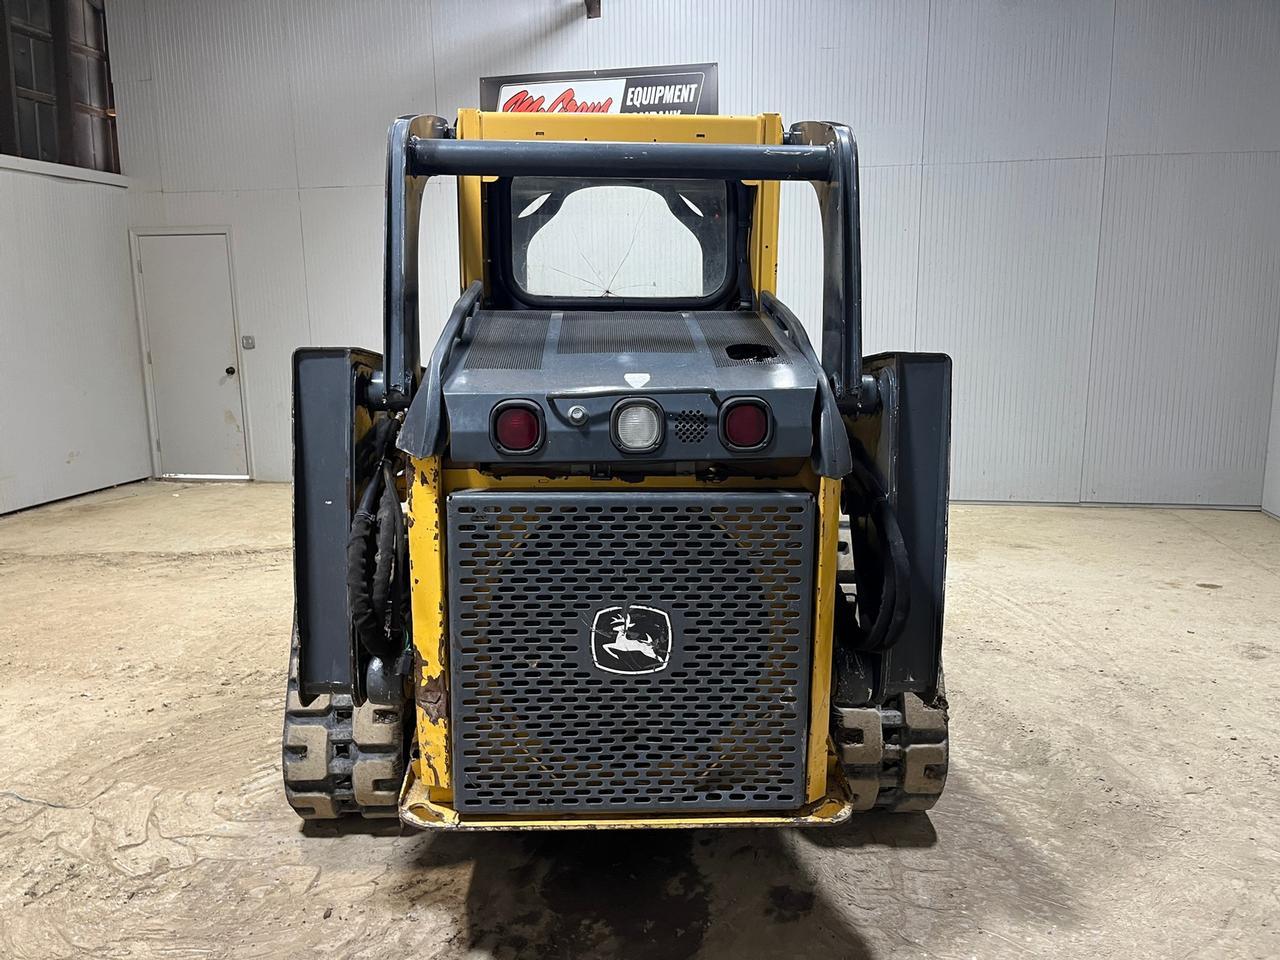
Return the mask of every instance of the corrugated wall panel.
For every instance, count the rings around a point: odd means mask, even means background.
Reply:
[[[786,123],[802,120],[839,120],[851,124],[858,139],[862,161],[872,166],[920,162],[928,23],[928,0],[806,0],[792,3],[760,2],[754,12],[753,56],[757,66],[747,107],[752,112],[769,111],[782,113]]]
[[[1280,518],[1280,344],[1278,344],[1270,426],[1270,435],[1262,498],[1262,508]]]
[[[151,226],[163,226],[167,224],[164,203],[164,194],[158,190],[146,192],[131,187],[127,192],[128,223],[130,227]]]
[[[147,6],[155,82],[159,87],[156,128],[166,191],[296,188],[298,182],[293,138],[291,97],[282,55],[286,32],[279,1],[225,0],[213,4],[199,0],[168,0]]]
[[[1079,0],[1065,4],[1059,0],[980,0],[976,2],[934,4],[931,9],[924,159],[928,162],[1057,158],[1103,156],[1114,0]]]
[[[122,187],[65,180],[0,168],[0,439],[0,513],[151,475],[139,342],[129,264],[126,193]]]
[[[751,103],[751,79],[758,66],[754,56],[753,13],[759,5],[755,0],[652,0],[646,3],[616,3],[606,16],[587,22],[586,29],[590,66],[597,68],[627,67],[637,65],[637,38],[644,38],[643,62],[655,64],[715,62],[719,64],[720,113],[755,113],[778,108],[756,106]],[[663,29],[661,25],[679,24],[679,29]]]
[[[1109,158],[1089,396],[1089,431],[1082,498],[1097,501],[1147,501],[1178,503],[1259,504],[1266,453],[1280,311],[1280,153]]]
[[[953,464],[952,495],[958,499],[1074,501],[1078,495],[1083,432],[1083,391],[1088,379],[1089,345],[1103,161],[1092,159],[928,166],[924,171],[917,348],[949,353],[954,359]]]
[[[784,183],[781,187],[779,227],[777,293],[803,323],[815,347],[821,343],[822,280],[823,276],[821,223],[814,189],[808,183]]]
[[[1109,152],[1115,154],[1280,150],[1280,4],[1270,0],[1118,0],[1110,119]]]
[[[479,77],[489,75],[504,75],[524,72],[580,69],[589,62],[585,13],[583,4],[558,0],[529,0],[515,4],[500,0],[431,0],[432,34],[430,49],[434,52],[437,87],[437,113],[451,119],[459,108],[478,106]],[[637,60],[641,63],[650,62],[642,51],[637,37]]]
[[[919,166],[867,167],[860,175],[863,251],[863,284],[864,354],[915,350],[917,341],[916,320],[917,313],[918,259],[920,242],[919,215],[923,173]]]
[[[383,245],[384,193],[382,186],[301,190],[303,240],[312,344],[319,346],[360,346],[382,352]],[[421,298],[419,308],[423,355],[431,350],[460,294],[455,181],[448,179],[429,180],[424,194],[419,255]]]
[[[914,349],[915,342],[920,166],[868,167],[860,173],[863,256],[864,353]],[[823,266],[820,219],[814,190],[806,183],[783,184],[779,238],[778,296],[800,317],[815,344],[820,343]]]
[[[287,74],[293,97],[292,125],[296,144],[299,183],[302,188],[359,185],[382,185],[385,178],[386,132],[392,117],[413,113],[435,113],[436,104],[430,6],[420,0],[367,0],[358,4],[317,4],[308,0],[288,0],[284,11],[290,28],[286,30]]]
[[[350,187],[300,190],[302,235],[311,341],[316,346],[358,346],[382,352],[384,189],[380,186]]]
[[[154,192],[162,189],[159,148],[155,126],[156,117],[155,86],[153,81],[113,81],[113,90],[118,116],[128,116],[131,122],[118,124],[118,146],[121,169],[129,173],[131,191]]]
[[[423,197],[419,254],[420,304],[419,312],[421,339],[424,355],[433,348],[461,291],[459,250],[457,240],[458,227],[456,179],[444,178],[429,181]]]
[[[1049,500],[1079,497],[1082,438],[1058,389],[1079,371],[1073,347],[1062,370],[1040,352],[1039,337],[1062,347],[1083,323],[1079,301],[1093,296],[1093,277],[1076,251],[1079,219],[1098,218],[1098,175],[1040,171],[1052,195],[1012,201],[1036,175],[988,161],[1095,156],[1104,149],[1110,87],[1110,152],[1280,149],[1280,58],[1275,57],[1280,6],[1264,0],[1210,2],[990,0],[958,4],[911,0],[615,1],[593,22],[575,0],[504,3],[497,0],[380,0],[352,9],[287,0],[202,4],[187,0],[108,0],[123,153],[142,190],[129,203],[133,223],[171,222],[175,209],[208,221],[206,202],[165,203],[175,192],[284,189],[298,219],[291,240],[279,197],[222,203],[238,237],[263,225],[269,240],[255,240],[254,274],[237,293],[263,340],[287,358],[288,346],[317,339],[365,340],[375,329],[366,307],[380,291],[380,248],[366,249],[382,218],[366,205],[381,183],[383,132],[393,113],[429,109],[446,116],[476,103],[479,75],[524,71],[704,60],[719,61],[722,111],[781,111],[786,121],[824,117],[851,122],[862,145],[866,349],[954,346],[957,352],[957,456],[957,495]],[[816,328],[821,251],[809,188],[791,184],[784,193],[779,294]],[[428,188],[430,223],[422,248],[424,346],[430,344],[458,293],[452,183]],[[1091,420],[1094,477],[1123,477],[1124,444],[1106,418]],[[1166,499],[1171,480],[1165,463],[1111,489],[1130,499]],[[260,461],[272,477],[287,469],[287,417],[265,430]],[[1155,391],[1195,359],[1167,345],[1148,386]],[[273,385],[247,376],[248,389],[287,414],[287,363]],[[1010,356],[1020,365],[998,396],[966,371],[1001,369]],[[1058,304],[1016,322],[1038,286],[1062,295]],[[1145,337],[1141,318],[1107,315],[1119,340]],[[1056,216],[1070,233],[1007,246]],[[1266,424],[1255,415],[1239,426],[1252,450],[1265,446]],[[1214,228],[1221,244],[1248,247],[1247,230],[1229,222]],[[1206,268],[1201,284],[1220,285],[1239,274],[1222,262]],[[1249,351],[1247,324],[1224,329],[1229,351]],[[976,318],[972,334],[945,326],[948,310]],[[1241,489],[1258,488],[1256,467],[1246,465]],[[311,194],[306,188],[324,185],[368,189]],[[1210,484],[1199,491],[1206,503],[1224,492]],[[1044,265],[1064,247],[1063,271]],[[950,169],[952,160],[984,168],[979,172]],[[987,253],[947,244],[993,244]]]
[[[147,0],[106,0],[106,14],[108,26],[112,81],[117,84],[123,81],[140,81],[153,79],[151,49],[147,12]]]

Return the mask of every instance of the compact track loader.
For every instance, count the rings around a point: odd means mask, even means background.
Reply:
[[[777,114],[748,117],[462,113],[454,126],[437,117],[400,118],[389,129],[383,354],[358,348],[297,350],[293,365],[296,617],[282,740],[287,799],[303,818],[396,817],[413,827],[459,829],[816,825],[840,823],[856,810],[927,810],[942,792],[948,766],[947,711],[941,664],[951,366],[941,354],[862,354],[858,172],[855,140],[845,125],[810,122],[784,129]],[[423,187],[430,176],[457,176],[462,293],[426,358],[419,351],[418,235]],[[780,180],[811,182],[821,214],[824,274],[818,344],[775,293]]]

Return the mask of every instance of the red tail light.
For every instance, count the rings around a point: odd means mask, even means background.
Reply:
[[[516,454],[533,452],[541,445],[543,437],[543,422],[539,409],[530,403],[519,401],[506,401],[494,408],[492,423],[492,439],[500,452]]]
[[[724,409],[721,419],[721,428],[722,438],[726,446],[739,449],[753,449],[763,446],[769,437],[770,425],[770,416],[767,408],[760,400],[744,400],[732,401]]]

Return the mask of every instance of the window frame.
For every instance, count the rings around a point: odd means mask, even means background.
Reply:
[[[751,288],[745,240],[750,228],[753,196],[746,196],[744,186],[736,180],[722,181],[726,189],[725,212],[726,264],[722,284],[714,291],[699,297],[576,297],[529,294],[516,280],[513,259],[511,176],[484,183],[483,200],[486,222],[484,255],[491,297],[495,303],[539,309],[601,311],[627,310],[640,311],[678,311],[737,307],[740,303],[744,286]],[[618,178],[617,183],[635,182],[630,178]]]
[[[120,174],[119,147],[104,0],[48,0],[49,29],[15,18],[12,0],[0,0],[0,153],[40,163],[51,163],[113,175]],[[18,86],[16,74],[15,36],[52,46],[54,93]],[[44,128],[37,121],[35,146],[23,142],[19,101],[42,103],[54,108],[54,151],[40,152]],[[74,57],[100,70],[105,82],[102,106],[77,99],[72,76]],[[101,49],[71,38],[72,4],[81,4],[82,24],[86,15],[96,17],[101,39]],[[95,146],[94,127],[106,133],[100,151]],[[100,123],[91,123],[86,130],[76,120],[85,115]],[[82,153],[90,162],[80,163]],[[87,42],[89,33],[82,31]]]

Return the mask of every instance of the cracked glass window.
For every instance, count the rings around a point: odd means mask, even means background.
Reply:
[[[723,181],[676,180],[654,181],[607,181],[564,178],[515,177],[511,182],[512,260],[515,281],[524,292],[535,297],[574,299],[607,298],[632,299],[699,300],[718,294],[727,282],[729,236],[726,224],[727,189]]]

